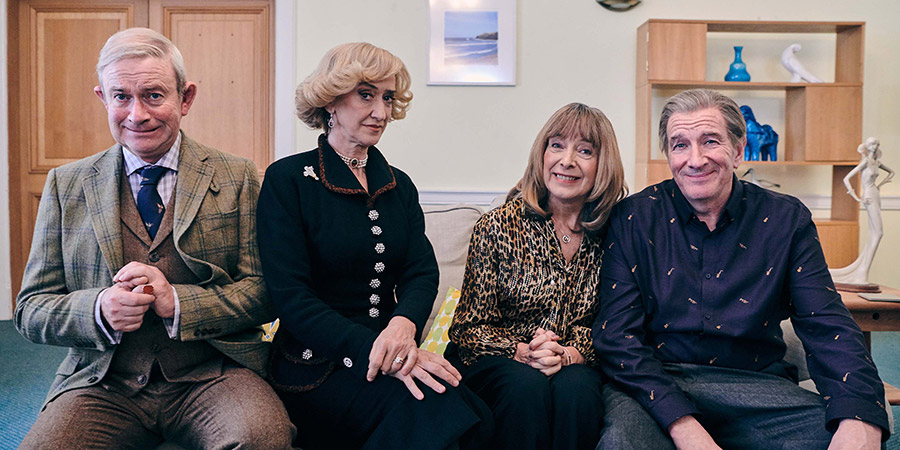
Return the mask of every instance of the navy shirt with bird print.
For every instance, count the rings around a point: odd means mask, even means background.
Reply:
[[[786,350],[780,323],[789,317],[806,351],[810,374],[827,403],[828,428],[836,427],[838,419],[856,417],[887,429],[883,387],[859,329],[834,288],[810,211],[797,199],[733,178],[730,196],[713,231],[698,218],[675,182],[671,179],[649,187],[619,203],[611,215],[603,256],[600,314],[593,327],[594,346],[606,373],[643,405],[664,429],[679,418],[699,411],[665,372],[663,363],[684,363],[765,372],[797,380],[797,369],[782,361]]]

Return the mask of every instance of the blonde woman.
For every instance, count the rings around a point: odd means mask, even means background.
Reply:
[[[479,431],[489,430],[490,414],[476,396],[460,385],[460,373],[442,357],[417,348],[416,342],[436,296],[439,272],[432,247],[424,233],[424,219],[415,185],[405,173],[390,165],[376,146],[389,122],[404,118],[411,98],[409,73],[400,59],[385,50],[366,43],[350,43],[331,48],[315,71],[298,87],[296,95],[297,115],[310,127],[323,129],[315,149],[279,160],[268,168],[258,204],[258,237],[264,275],[269,294],[281,320],[270,367],[270,380],[299,431],[295,444],[307,448],[397,448],[442,449],[458,443],[464,448],[476,444]],[[488,421],[481,424],[480,412]]]
[[[569,449],[594,448],[599,438],[603,412],[601,381],[591,343],[591,327],[598,312],[602,232],[612,206],[626,195],[623,169],[612,124],[600,110],[573,102],[554,113],[535,139],[525,174],[502,206],[484,215],[476,225],[471,242],[461,297],[449,334],[458,354],[464,383],[483,398],[493,411],[496,425],[494,445],[499,448],[534,449]]]

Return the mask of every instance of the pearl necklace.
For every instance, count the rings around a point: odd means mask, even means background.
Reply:
[[[366,167],[368,159],[368,155],[362,159],[348,157],[340,153],[335,150],[335,152],[341,159],[346,165],[352,169],[358,168],[362,168]]]

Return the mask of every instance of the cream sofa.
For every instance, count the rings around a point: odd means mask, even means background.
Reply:
[[[455,205],[423,205],[426,225],[426,234],[433,245],[440,271],[440,283],[431,314],[423,330],[423,335],[427,335],[450,287],[461,288],[464,273],[469,241],[476,222],[486,210],[478,206],[467,204]],[[785,342],[789,345],[785,359],[798,367],[802,386],[815,392],[815,386],[809,376],[801,343],[794,333],[789,321],[783,321],[782,326],[785,331]],[[182,448],[172,443],[164,443],[156,450],[178,450]],[[893,418],[889,407],[888,416],[893,430]],[[495,207],[502,199],[494,201]]]
[[[440,270],[440,282],[438,292],[429,318],[423,331],[423,335],[427,335],[450,286],[461,289],[469,242],[475,223],[485,210],[476,205],[458,204],[456,205],[424,205],[423,210],[425,214],[426,234],[433,245]],[[810,378],[806,363],[804,350],[788,319],[781,323],[788,348],[784,359],[798,367],[802,387],[815,392],[815,384]],[[893,430],[893,418],[891,408],[887,407],[888,417]],[[885,405],[889,404],[885,399]]]

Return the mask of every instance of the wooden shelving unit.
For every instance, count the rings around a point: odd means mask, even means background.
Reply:
[[[832,267],[841,267],[852,262],[857,257],[859,241],[859,206],[846,192],[842,180],[860,160],[855,150],[862,139],[862,98],[865,22],[798,22],[669,20],[650,19],[637,29],[636,114],[636,190],[671,177],[667,164],[651,131],[653,122],[652,105],[653,90],[679,90],[702,87],[713,89],[749,91],[783,91],[785,98],[785,130],[777,130],[784,144],[783,162],[743,162],[743,166],[790,165],[823,165],[832,167],[832,198],[830,219],[816,221],[827,262]],[[718,32],[759,33],[833,33],[835,37],[835,77],[832,83],[740,82],[706,81],[706,62],[707,34]]]

